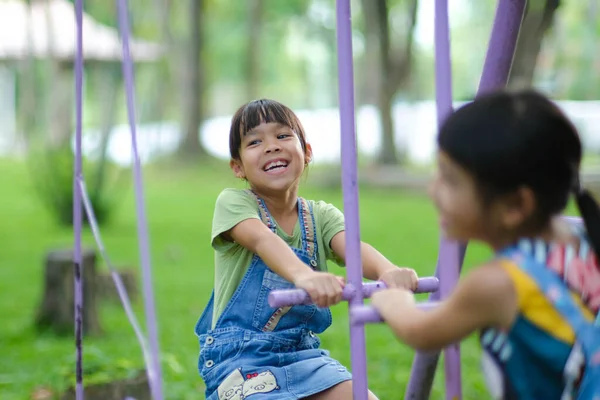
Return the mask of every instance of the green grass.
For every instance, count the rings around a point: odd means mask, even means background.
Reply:
[[[226,166],[221,165],[213,167],[173,171],[164,167],[145,168],[145,194],[150,236],[155,298],[157,309],[165,391],[168,399],[203,399],[203,384],[196,370],[198,347],[193,328],[210,294],[213,280],[213,254],[209,244],[209,238],[214,200],[223,187],[241,185],[231,178]],[[59,390],[72,383],[63,377],[74,370],[75,351],[73,337],[61,338],[35,332],[32,325],[42,293],[43,266],[46,250],[72,246],[72,229],[58,227],[36,196],[24,164],[0,159],[0,320],[0,391],[2,399],[29,399],[35,388],[48,387]],[[399,265],[412,266],[423,276],[432,274],[437,257],[438,232],[434,209],[425,197],[398,191],[365,189],[360,192],[361,236]],[[395,341],[385,325],[371,325],[366,328],[369,386],[381,399],[399,399],[407,383],[414,352]],[[131,365],[143,365],[140,349],[120,305],[103,302],[100,310],[104,336],[84,338],[84,366],[100,366],[109,373]],[[119,266],[138,265],[138,249],[133,188],[120,205],[111,223],[102,228],[102,236],[112,261]],[[462,345],[463,394],[465,399],[487,399],[479,369],[479,349],[473,337]],[[347,307],[345,303],[334,307],[334,325],[322,335],[323,347],[329,349],[333,357],[350,367]],[[317,190],[308,186],[311,179],[301,191],[304,197],[324,199],[342,207],[342,196],[338,190]],[[467,253],[466,268],[487,257],[488,251],[473,245]],[[432,399],[444,399],[443,361],[441,362],[432,393]],[[135,303],[136,313],[144,325],[142,298]],[[85,231],[84,245],[94,246],[92,235]],[[334,267],[336,273],[344,274],[344,270]],[[320,173],[316,168],[310,176]]]

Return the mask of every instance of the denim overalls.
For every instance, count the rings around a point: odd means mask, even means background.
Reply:
[[[271,290],[295,288],[292,284],[270,270],[256,254],[249,268],[216,324],[215,328],[211,330],[214,292],[197,324],[195,331],[198,336],[201,348],[198,367],[206,386],[206,400],[240,400],[248,398],[255,400],[275,400],[300,399],[322,391],[351,378],[350,372],[338,362],[330,357],[327,351],[319,349],[320,341],[314,333],[321,333],[332,324],[331,310],[313,305],[298,305],[275,309],[269,306],[267,299]],[[302,248],[291,248],[301,260],[314,269],[318,266],[316,232],[312,211],[307,201],[299,197],[298,208]],[[248,189],[249,194],[256,197],[260,219],[275,233],[276,225],[269,213],[263,200]]]

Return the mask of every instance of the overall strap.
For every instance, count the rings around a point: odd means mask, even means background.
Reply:
[[[303,249],[308,255],[310,259],[310,264],[314,269],[317,265],[316,256],[317,252],[316,231],[316,227],[312,210],[308,201],[300,197],[298,199],[298,212],[301,231],[302,245]],[[277,227],[276,223],[269,213],[265,203],[255,192],[250,189],[246,189],[245,191],[255,198],[257,202],[261,221],[275,233],[276,233]]]
[[[317,252],[316,231],[316,227],[312,208],[307,200],[299,196],[298,201],[299,214],[300,222],[300,226],[302,230],[302,238],[303,248],[307,253],[311,260],[310,263],[313,268],[317,266],[316,256]]]
[[[272,231],[276,234],[276,226],[275,222],[269,213],[264,202],[255,192],[249,189],[244,190],[257,200],[259,215],[262,222]]]
[[[566,285],[560,278],[543,264],[535,260],[535,258],[524,254],[515,248],[509,248],[502,251],[500,255],[505,256],[511,259],[527,272],[536,282],[547,298],[572,327],[576,334],[576,340],[581,343],[584,352],[588,361],[600,355],[600,329],[594,325],[594,321],[589,321],[585,318],[582,310],[576,303]]]

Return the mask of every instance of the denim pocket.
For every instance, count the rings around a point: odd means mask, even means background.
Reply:
[[[260,290],[255,305],[252,321],[253,327],[261,331],[273,331],[277,330],[297,328],[307,323],[310,318],[316,313],[316,306],[312,305],[297,305],[290,307],[273,308],[268,303],[268,297],[270,292],[274,290],[282,290],[295,289],[294,285],[272,271],[268,269],[265,269]]]
[[[273,290],[278,290],[293,289],[294,285],[286,280],[282,277],[269,269],[266,269],[263,276],[262,286],[268,289]]]

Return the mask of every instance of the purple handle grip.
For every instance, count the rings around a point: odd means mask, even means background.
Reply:
[[[351,307],[350,314],[350,320],[352,324],[356,325],[360,324],[373,323],[379,323],[384,322],[377,310],[371,306],[355,306]],[[437,302],[425,302],[421,303],[417,303],[417,308],[421,309],[426,311],[435,308],[439,303]]]
[[[287,306],[303,304],[313,304],[306,291],[302,289],[291,289],[289,290],[277,290],[271,291],[268,298],[268,302],[271,307],[276,308]],[[426,293],[438,291],[439,281],[436,277],[426,277],[419,279],[415,293]],[[362,285],[363,298],[369,298],[375,292],[386,288],[385,283],[378,281],[373,282],[367,282]],[[350,300],[355,293],[355,289],[352,285],[348,284],[343,288],[342,299],[346,301]]]

